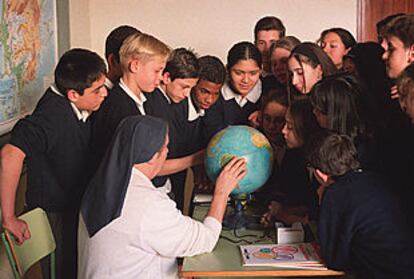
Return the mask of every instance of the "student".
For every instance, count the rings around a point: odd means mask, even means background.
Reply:
[[[121,25],[110,32],[106,39],[105,44],[105,57],[107,61],[108,67],[108,72],[107,77],[105,85],[109,91],[111,89],[115,86],[113,85],[118,83],[120,78],[122,75],[119,52],[123,42],[127,37],[133,34],[140,34],[140,31],[134,27],[127,25]]]
[[[192,158],[200,157],[203,152],[188,154],[190,153],[180,152],[180,148],[186,147],[182,142],[185,135],[180,133],[173,124],[175,116],[173,108],[175,105],[186,101],[190,94],[191,90],[198,82],[199,71],[199,67],[196,55],[191,51],[184,48],[177,48],[170,55],[163,71],[163,77],[161,83],[153,92],[144,94],[147,101],[145,104],[148,114],[163,119],[169,123],[169,133],[170,137],[169,146],[169,153],[167,163],[171,162],[172,158],[181,158],[184,154]],[[179,209],[183,210],[184,200],[185,169],[193,165],[183,165],[181,169],[183,171],[170,176],[161,176],[157,177],[153,180],[154,186],[164,186],[172,189],[173,198],[176,202]],[[181,167],[178,163],[174,167]]]
[[[145,106],[146,99],[142,92],[152,92],[160,83],[162,72],[165,66],[170,50],[166,45],[157,39],[149,35],[136,33],[128,37],[124,42],[119,52],[122,71],[123,72],[119,82],[110,92],[109,96],[103,104],[101,109],[92,116],[92,137],[94,144],[92,147],[93,157],[93,169],[97,168],[102,158],[119,122],[127,116],[134,115],[146,115]]]
[[[388,189],[386,179],[379,175],[360,168],[360,164],[357,158],[357,152],[351,140],[348,136],[326,131],[315,138],[310,142],[307,154],[307,159],[315,176],[327,186],[322,198],[319,212],[318,233],[322,257],[329,269],[340,270],[355,274],[357,278],[411,278],[414,271],[412,263],[412,236],[403,218],[397,201]]]
[[[388,43],[386,39],[385,37],[384,39],[384,33],[388,24],[397,17],[404,15],[406,14],[404,13],[396,13],[398,14],[393,14],[386,17],[382,19],[376,23],[377,41],[383,48],[385,52],[388,48]]]
[[[1,149],[0,189],[2,220],[3,227],[13,235],[19,244],[30,238],[30,232],[25,222],[17,218],[15,214],[15,206],[16,192],[24,161],[27,166],[27,188],[26,195],[27,211],[41,206],[46,212],[51,224],[56,243],[56,258],[57,278],[76,278],[76,237],[79,203],[87,183],[90,136],[90,124],[88,118],[91,112],[98,110],[102,102],[107,95],[107,91],[104,85],[106,70],[105,62],[95,53],[84,49],[73,49],[66,52],[60,59],[55,69],[55,84],[51,85],[39,101],[32,115],[18,121],[12,131],[10,142]],[[48,269],[45,264],[44,272],[47,279]]]
[[[270,61],[269,50],[272,44],[285,36],[286,29],[282,22],[279,18],[272,16],[267,16],[260,19],[256,24],[254,28],[254,44],[258,49],[262,57],[263,67],[263,74],[267,75],[271,73]]]
[[[289,77],[288,74],[288,69],[287,62],[292,50],[300,43],[299,39],[293,36],[287,36],[283,38],[272,44],[269,53],[270,53],[271,69],[273,76],[285,87],[287,86]],[[263,87],[267,86],[264,81]],[[266,93],[265,89],[262,90]]]
[[[398,90],[400,94],[399,100],[401,108],[411,120],[411,123],[414,124],[414,64],[410,64],[402,73],[399,77],[397,81]]]
[[[262,84],[260,80],[261,68],[262,62],[260,53],[254,45],[248,42],[239,42],[229,50],[227,58],[227,68],[228,78],[221,91],[221,95],[214,106],[212,106],[209,112],[205,117],[205,123],[209,126],[205,129],[210,132],[206,139],[211,138],[215,133],[229,125],[247,125],[249,116],[259,108],[259,101],[262,94]]]
[[[288,66],[291,78],[290,82],[297,90],[301,94],[309,94],[313,86],[324,77],[331,75],[338,71],[332,61],[324,51],[320,47],[313,43],[309,42],[304,42],[293,49],[288,59]],[[289,95],[289,99],[301,98],[291,91]]]
[[[343,65],[343,57],[349,52],[351,48],[357,44],[357,43],[353,35],[347,30],[342,28],[336,27],[337,28],[332,28],[324,30],[321,34],[319,41],[321,48],[326,52],[333,62],[337,69],[342,69]]]
[[[109,149],[97,173],[89,185],[82,203],[79,231],[79,262],[78,279],[111,278],[178,278],[176,258],[195,255],[212,251],[218,240],[221,230],[221,224],[226,207],[228,196],[245,174],[246,162],[242,159],[234,158],[225,166],[217,179],[211,206],[203,223],[182,215],[163,188],[156,188],[150,181],[157,175],[166,159],[168,151],[168,125],[160,119],[150,116],[133,116],[125,119],[120,123]]]
[[[414,61],[414,14],[410,14],[406,15],[397,17],[388,24],[385,31],[383,35],[387,42],[387,49],[382,56],[386,63],[387,69],[387,73],[390,78],[397,78],[400,73],[410,64]]]
[[[378,162],[375,151],[377,142],[373,138],[373,131],[369,130],[367,126],[366,116],[363,114],[365,110],[361,105],[361,93],[356,82],[351,76],[342,74],[328,77],[322,80],[315,85],[310,96],[310,100],[313,106],[313,111],[319,124],[323,128],[328,129],[335,132],[349,136],[354,142],[358,150],[359,161],[365,169],[376,170],[378,166]]]
[[[309,173],[306,167],[303,148],[313,134],[319,130],[318,124],[312,112],[312,107],[308,99],[294,101],[289,108],[286,115],[286,123],[282,131],[286,143],[287,149],[280,166],[275,172],[267,183],[271,185],[272,189],[270,196],[272,201],[269,206],[269,211],[263,216],[262,221],[265,225],[269,225],[270,221],[275,219],[289,225],[295,222],[308,222],[316,217],[317,207],[317,198],[316,189],[312,186]]]

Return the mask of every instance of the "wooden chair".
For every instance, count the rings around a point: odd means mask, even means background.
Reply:
[[[4,244],[7,255],[15,278],[18,279],[22,278],[23,276],[31,266],[50,254],[50,269],[51,279],[55,279],[55,252],[56,246],[52,231],[46,214],[41,208],[37,208],[26,213],[18,218],[27,222],[31,235],[30,239],[25,241],[22,245],[18,245],[12,236],[6,231],[1,234],[1,238]]]

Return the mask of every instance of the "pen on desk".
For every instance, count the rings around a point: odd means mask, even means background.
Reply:
[[[244,248],[244,251],[246,259],[249,259],[250,258],[249,253],[246,248],[245,250]]]

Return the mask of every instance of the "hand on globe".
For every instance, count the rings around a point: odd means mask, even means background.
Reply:
[[[246,167],[247,165],[245,158],[238,158],[234,157],[230,162],[228,162],[221,172],[216,181],[216,183],[214,195],[223,194],[227,196],[237,187],[240,181],[247,173]]]

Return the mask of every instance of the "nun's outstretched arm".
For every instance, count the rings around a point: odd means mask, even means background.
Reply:
[[[203,162],[205,151],[206,150],[202,150],[187,156],[179,158],[173,159],[167,159],[164,164],[161,170],[158,174],[158,176],[161,176],[173,174],[194,166],[199,165]]]
[[[154,250],[159,254],[166,257],[176,257],[191,256],[212,251],[217,243],[221,230],[221,225],[227,202],[227,197],[238,184],[245,174],[246,163],[244,159],[237,159],[235,158],[227,164],[218,178],[216,184],[213,200],[207,216],[203,222],[196,221],[187,216],[183,216],[179,210],[173,209],[171,204],[176,205],[170,200],[166,200],[163,204],[159,203],[153,206],[154,208],[150,209],[152,217],[144,223],[151,223],[151,227],[147,225],[141,236],[145,243],[144,250]]]

